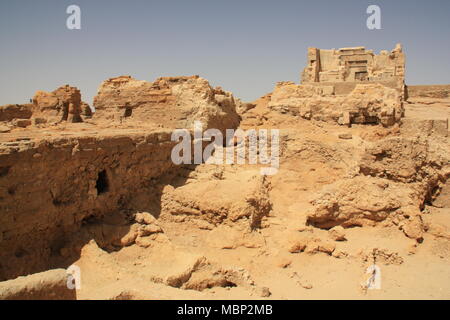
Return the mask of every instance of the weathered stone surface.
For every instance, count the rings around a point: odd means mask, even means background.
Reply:
[[[162,77],[153,82],[137,80],[129,76],[122,76],[104,81],[100,87],[97,95],[94,99],[95,119],[107,119],[115,121],[133,121],[150,122],[172,128],[183,128],[192,129],[194,121],[201,121],[205,128],[216,128],[223,131],[227,128],[236,128],[239,122],[239,117],[236,111],[236,103],[232,94],[219,88],[212,88],[206,80],[197,76],[183,77]]]
[[[156,218],[149,213],[145,212],[140,212],[135,214],[135,221],[141,224],[150,225],[155,223],[156,222]]]
[[[51,270],[22,277],[19,277],[13,280],[0,282],[0,300],[72,300],[76,299],[76,291],[68,288],[67,283],[67,273],[65,269],[54,269]]]
[[[0,232],[3,238],[0,242],[0,280],[10,279],[22,275],[45,270],[50,264],[52,243],[77,231],[87,217],[97,217],[116,210],[124,206],[138,210],[145,210],[154,200],[154,191],[149,181],[171,171],[175,171],[175,166],[170,159],[171,151],[175,143],[170,140],[170,132],[161,131],[138,134],[130,134],[126,137],[110,135],[107,131],[95,137],[90,136],[78,137],[53,137],[42,140],[31,149],[20,152],[6,152],[4,147],[0,153],[1,172],[0,181],[0,213]],[[126,228],[115,231],[110,228],[114,233],[118,244],[126,234]],[[18,146],[23,142],[13,142]],[[105,245],[111,241],[106,238]],[[30,171],[30,165],[36,169]]]
[[[426,177],[430,178],[437,174],[436,170],[445,160],[439,155],[438,151],[434,153],[430,153],[430,145],[426,140],[418,139],[412,139],[401,137],[391,137],[375,142],[366,148],[366,151],[361,160],[360,167],[360,172],[365,175],[386,178],[396,181],[407,182],[414,182],[419,181]],[[445,157],[444,150],[442,150],[442,157]]]
[[[78,122],[82,122],[81,113],[81,93],[77,88],[66,85],[51,92],[37,91],[33,99],[33,117],[45,118],[49,122],[57,122],[61,121]]]
[[[269,108],[282,113],[289,113],[310,119],[333,122],[348,126],[352,124],[379,123],[385,126],[390,126],[399,121],[404,114],[403,104],[404,96],[404,76],[405,60],[401,45],[397,45],[395,49],[390,53],[383,51],[378,55],[374,55],[372,51],[367,51],[364,47],[344,48],[337,50],[323,50],[315,48],[308,48],[308,64],[302,74],[302,85],[298,85],[292,82],[279,82],[272,94]]]
[[[91,118],[93,114],[92,110],[89,105],[85,102],[82,102],[81,105],[82,114],[84,118]]]
[[[315,254],[321,252],[326,254],[331,255],[335,249],[335,245],[333,242],[314,237],[302,236],[298,237],[290,240],[288,250],[291,253],[297,253],[304,252],[310,254]]]
[[[7,133],[11,131],[11,128],[8,126],[4,125],[0,125],[0,133]]]
[[[419,215],[417,215],[412,217],[403,223],[402,229],[406,236],[419,242],[423,242],[424,226],[422,220]]]
[[[450,98],[450,85],[407,85],[407,94],[408,98],[426,98],[441,99]]]
[[[414,136],[420,136],[449,137],[449,120],[444,118],[445,119],[430,119],[410,118],[406,118],[401,120],[401,131],[406,134]]]
[[[448,119],[443,119],[445,120],[433,120],[433,132],[438,135],[445,137],[447,137],[449,133],[449,130]]]
[[[392,125],[400,120],[404,113],[403,104],[400,94],[395,89],[389,88],[377,83],[371,84],[358,84],[352,92],[345,96],[329,96],[324,94],[323,89],[319,86],[303,85],[297,85],[292,82],[279,82],[274,90],[269,105],[270,109],[283,113],[289,113],[300,116],[307,119],[335,122],[345,125],[353,123],[378,123],[388,126]]]
[[[16,119],[12,122],[15,126],[19,127],[24,128],[31,125],[32,123],[33,122],[29,119]]]
[[[359,174],[364,176],[357,176],[351,179],[341,180],[324,188],[322,192],[312,202],[316,207],[308,216],[309,221],[316,226],[327,227],[338,225],[348,226],[353,225],[362,225],[382,221],[389,218],[397,224],[406,217],[417,217],[425,202],[431,202],[435,195],[445,182],[450,172],[448,153],[448,148],[445,143],[441,144],[437,140],[432,144],[420,137],[411,138],[399,137],[389,137],[372,143],[366,149],[361,158]],[[414,219],[406,222],[404,229],[405,234],[412,238],[420,239],[420,220]]]
[[[363,82],[383,82],[387,85],[395,87],[402,93],[404,89],[405,57],[400,44],[397,44],[395,48],[390,53],[385,50],[381,51],[379,55],[374,54],[372,50],[367,50],[363,47],[357,47],[326,50],[315,48],[309,48],[307,58],[308,58],[307,65],[302,73],[302,84],[315,83]]]
[[[32,113],[32,105],[30,104],[26,104],[22,105],[18,104],[8,104],[10,105],[6,105],[0,106],[0,121],[4,121],[7,122],[11,121],[15,119],[28,119],[31,117]]]
[[[211,177],[214,172],[204,173],[203,178],[180,187],[174,189],[170,187],[165,188],[161,201],[161,218],[172,220],[182,217],[184,221],[193,220],[205,220],[212,225],[216,225],[226,221],[236,221],[240,219],[245,218],[249,220],[249,229],[259,228],[263,217],[268,215],[272,208],[272,204],[268,195],[270,184],[264,176],[259,177],[251,173],[236,180],[232,179],[220,180]]]
[[[342,133],[337,136],[341,139],[347,140],[352,139],[352,134],[348,133]]]
[[[383,287],[390,296],[407,292],[408,280],[429,270],[428,265],[432,262],[434,270],[446,270],[448,253],[448,193],[442,186],[449,185],[450,169],[448,140],[441,133],[445,127],[438,107],[438,117],[414,123],[401,122],[387,129],[380,126],[339,127],[334,124],[377,123],[388,125],[399,120],[387,108],[396,108],[396,96],[379,84],[351,81],[331,83],[313,82],[301,86],[287,82],[280,85],[280,91],[266,95],[253,103],[244,103],[219,88],[212,88],[199,77],[162,78],[152,83],[121,77],[107,83],[99,96],[99,113],[84,123],[52,123],[38,113],[31,118],[33,125],[17,129],[18,118],[1,124],[7,129],[0,137],[0,281],[76,262],[82,269],[83,289],[77,292],[79,299],[111,298],[140,299],[185,298],[266,297],[271,293],[276,299],[302,295],[301,288],[310,289],[314,279],[314,295],[348,295],[360,299],[354,281],[365,269],[358,260],[360,249],[365,263],[398,263],[413,242],[416,254],[414,261],[407,257],[400,271],[405,277],[393,283],[384,282]],[[175,144],[170,138],[173,128],[191,128],[192,122],[200,119],[207,126],[222,129],[234,124],[236,113],[243,118],[241,129],[280,129],[280,166],[275,176],[261,177],[259,164],[218,164],[175,165],[170,156]],[[415,287],[431,288],[423,294],[445,296],[440,277],[416,278]],[[67,119],[73,121],[78,112],[72,100],[67,106]],[[248,146],[249,138],[235,138],[226,146]],[[270,289],[254,286],[246,270],[252,273]],[[290,279],[279,268],[289,267],[301,274]],[[87,104],[81,103],[81,116],[88,117]],[[222,157],[217,153],[209,159]],[[332,273],[327,263],[333,264]]]
[[[318,227],[324,228],[328,228],[340,225],[345,227],[357,225],[363,225],[383,221],[397,210],[403,207],[411,206],[420,207],[414,190],[397,183],[383,179],[376,179],[369,177],[356,177],[352,179],[340,180],[333,184],[325,186],[323,190],[311,201],[314,206],[314,210],[308,214],[308,222]]]
[[[329,232],[328,232],[331,239],[337,241],[342,241],[346,240],[345,233],[345,229],[341,226],[336,226],[329,230]]]

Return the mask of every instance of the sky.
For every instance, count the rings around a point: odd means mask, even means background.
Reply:
[[[0,104],[27,103],[37,90],[51,91],[64,84],[75,86],[81,90],[83,100],[91,104],[101,82],[109,78],[121,75],[130,75],[137,79],[152,81],[161,76],[198,75],[209,80],[211,86],[219,86],[245,101],[251,101],[271,91],[277,81],[300,81],[300,71],[305,67],[307,47],[327,49],[362,45],[377,52],[384,49],[392,50],[398,42],[402,43],[406,57],[406,84],[450,84],[450,0],[417,1],[413,0],[307,0],[176,0],[0,0]],[[369,30],[365,24],[369,15],[365,12],[369,5],[378,5],[381,10],[381,30]],[[68,5],[78,5],[81,10],[81,30],[69,30],[66,25]]]

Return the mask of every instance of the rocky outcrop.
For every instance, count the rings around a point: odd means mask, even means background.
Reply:
[[[181,77],[162,77],[153,82],[137,80],[129,76],[121,76],[104,81],[99,88],[97,95],[94,99],[95,119],[107,119],[111,121],[127,121],[151,123],[170,128],[183,128],[192,129],[194,121],[201,121],[204,128],[215,128],[222,130],[229,128],[236,128],[240,120],[236,110],[236,103],[232,94],[219,88],[212,88],[206,80],[197,76]]]

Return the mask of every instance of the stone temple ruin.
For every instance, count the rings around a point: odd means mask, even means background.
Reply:
[[[304,69],[301,75],[302,84],[314,84],[319,83],[337,87],[340,91],[354,87],[358,83],[380,83],[388,87],[396,88],[402,91],[404,90],[405,58],[401,44],[397,44],[395,48],[390,52],[382,50],[379,55],[374,54],[372,50],[367,50],[363,47],[356,47],[335,49],[327,50],[315,48],[308,48],[307,65]]]
[[[307,119],[326,121],[335,121],[343,125],[363,123],[380,123],[385,126],[389,126],[399,121],[404,114],[403,103],[405,96],[405,87],[404,80],[405,58],[399,43],[390,53],[384,50],[379,55],[375,55],[371,50],[367,50],[363,47],[346,48],[327,50],[308,48],[307,65],[302,73],[301,86],[291,82],[282,82],[278,83],[272,95],[269,107],[284,112],[289,112]]]

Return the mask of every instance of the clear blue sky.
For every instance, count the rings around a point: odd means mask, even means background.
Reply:
[[[391,50],[398,41],[402,43],[407,56],[407,84],[450,83],[450,0],[413,1],[391,0],[266,1],[262,0],[127,0],[0,0],[0,104],[26,102],[38,90],[51,91],[64,84],[80,87],[84,101],[91,103],[102,80],[119,75],[131,75],[138,79],[152,81],[158,77],[197,74],[209,80],[212,85],[219,85],[245,100],[252,100],[272,90],[275,82],[286,80],[299,81],[299,72],[305,65],[307,47],[334,48],[363,45],[378,52],[383,49]],[[382,30],[367,30],[366,25],[366,8],[370,3],[381,6]],[[74,3],[81,7],[82,30],[67,30],[66,25],[66,7]]]

